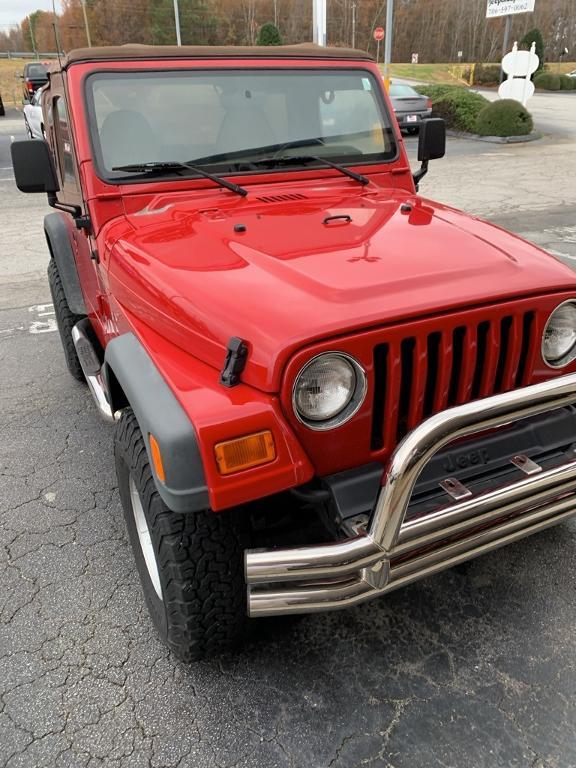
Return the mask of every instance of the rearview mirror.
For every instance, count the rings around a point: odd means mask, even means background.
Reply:
[[[418,152],[418,160],[423,162],[444,157],[446,146],[446,130],[445,121],[441,118],[432,118],[422,121],[420,126]]]
[[[19,190],[23,192],[45,192],[51,195],[59,190],[59,185],[51,153],[47,143],[43,140],[24,140],[11,143],[11,154],[16,183]]]

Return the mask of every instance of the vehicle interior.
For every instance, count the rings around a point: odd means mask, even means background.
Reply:
[[[213,165],[223,172],[238,170],[238,166],[274,153],[323,155],[339,161],[386,160],[396,155],[390,120],[371,76],[364,71],[352,72],[332,71],[320,74],[309,71],[268,72],[260,70],[253,73],[239,72],[186,72],[99,74],[89,78],[88,99],[97,133],[94,143],[97,157],[106,175],[114,174],[113,169],[121,165],[149,162],[175,161]]]

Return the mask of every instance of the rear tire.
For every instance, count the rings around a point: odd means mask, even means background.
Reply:
[[[190,662],[214,655],[239,643],[247,633],[246,590],[243,575],[243,551],[248,542],[240,511],[214,513],[209,509],[198,512],[176,513],[168,509],[158,493],[151,470],[143,437],[133,412],[128,408],[123,411],[115,431],[115,459],[119,491],[129,536],[149,613],[162,640],[180,660]]]
[[[83,315],[77,315],[72,312],[68,305],[56,263],[52,257],[48,267],[48,279],[58,328],[64,353],[66,364],[70,373],[77,381],[84,382],[85,379],[72,337],[72,329],[76,323],[83,319]]]

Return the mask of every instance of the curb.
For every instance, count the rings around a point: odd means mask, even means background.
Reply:
[[[543,134],[539,132],[533,132],[529,135],[523,136],[497,137],[499,136],[482,136],[465,132],[451,130],[447,130],[446,133],[449,136],[490,143],[501,144],[512,144],[532,142],[543,138]]]

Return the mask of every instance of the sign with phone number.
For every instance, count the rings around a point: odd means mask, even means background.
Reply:
[[[521,13],[534,12],[535,0],[488,0],[487,7],[486,17],[491,18],[516,14]]]

